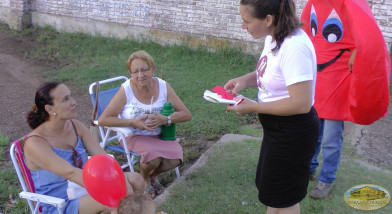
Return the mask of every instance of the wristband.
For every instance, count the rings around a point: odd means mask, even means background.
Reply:
[[[167,116],[167,126],[170,126],[171,124],[171,120],[170,116],[171,115]]]

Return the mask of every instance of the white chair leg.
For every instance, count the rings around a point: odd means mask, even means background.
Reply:
[[[177,167],[176,166],[175,170],[177,178],[181,177],[180,176],[179,168]]]
[[[63,213],[61,209],[62,208],[57,207],[57,210],[59,214],[62,214]]]
[[[128,164],[131,172],[134,172],[133,163],[132,163],[134,159],[134,158],[133,154],[131,158],[129,158],[129,154],[127,154]]]
[[[40,201],[38,200],[36,204],[36,206],[33,212],[33,214],[38,214],[39,213]]]

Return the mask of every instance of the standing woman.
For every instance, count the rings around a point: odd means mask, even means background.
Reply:
[[[97,154],[106,154],[92,135],[89,129],[79,121],[74,119],[76,116],[76,101],[71,97],[71,93],[67,86],[58,82],[45,82],[37,89],[35,97],[35,103],[27,116],[27,123],[33,130],[29,133],[23,147],[26,164],[30,171],[32,179],[34,183],[36,192],[42,194],[65,199],[66,205],[62,212],[66,214],[89,213],[111,213],[112,209],[101,204],[96,201],[88,194],[76,199],[70,200],[67,195],[68,180],[84,187],[82,175],[82,170],[87,160],[87,152],[90,156]],[[128,193],[139,193],[143,192],[143,179],[138,173],[125,173]],[[42,213],[57,213],[55,207],[50,205],[42,205]]]
[[[283,213],[300,213],[299,202],[306,196],[309,179],[309,171],[310,161],[313,156],[318,136],[318,116],[313,106],[316,74],[316,56],[312,43],[304,31],[300,29],[300,24],[295,12],[295,6],[293,0],[241,0],[239,10],[243,21],[241,26],[255,39],[265,38],[264,48],[255,71],[228,81],[224,87],[234,95],[246,87],[258,87],[258,102],[244,100],[240,105],[232,106],[228,105],[228,110],[232,110],[241,115],[256,112],[263,127],[264,133],[256,175],[256,185],[259,191],[259,201],[266,205],[268,214]]]

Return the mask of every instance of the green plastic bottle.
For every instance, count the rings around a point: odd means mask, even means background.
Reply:
[[[168,126],[169,125],[162,125],[161,128],[161,139],[164,140],[174,140],[176,139],[175,124],[174,125],[173,123]],[[170,114],[174,113],[174,110],[171,103],[170,102],[166,102],[163,106],[162,111],[161,109],[161,114],[167,116],[172,115]]]

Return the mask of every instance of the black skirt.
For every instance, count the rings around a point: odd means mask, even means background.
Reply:
[[[318,116],[313,106],[309,113],[290,116],[279,116],[263,114],[259,114],[259,119],[264,131],[264,135],[261,148],[257,169],[255,182],[259,192],[258,196],[260,201],[267,206],[275,208],[284,208],[292,206],[299,202],[306,196],[310,173],[309,169],[312,156],[313,157],[318,138],[319,128]]]

